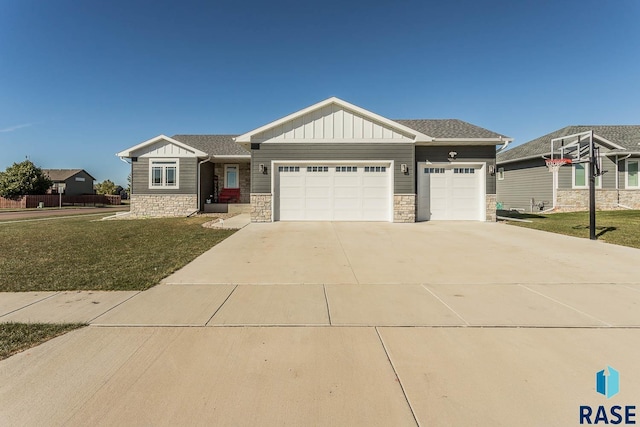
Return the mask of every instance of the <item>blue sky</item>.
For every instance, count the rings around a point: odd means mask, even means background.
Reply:
[[[640,2],[636,0],[594,1],[401,1],[194,1],[0,0],[0,170],[27,157],[42,168],[84,168],[99,180],[110,179],[125,186],[129,167],[113,154],[160,134],[196,133],[243,133],[333,95],[389,118],[458,118],[515,138],[517,145],[569,124],[640,124]]]

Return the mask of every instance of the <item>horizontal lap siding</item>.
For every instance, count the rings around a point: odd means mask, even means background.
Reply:
[[[497,180],[497,202],[503,204],[503,209],[523,209],[528,212],[531,210],[531,199],[533,198],[536,203],[545,202],[545,208],[551,208],[553,203],[553,177],[546,166],[543,159],[535,159],[524,161],[504,164],[497,167],[504,168],[504,180]]]
[[[394,194],[415,194],[414,166],[414,147],[412,143],[377,143],[373,144],[359,143],[318,143],[314,144],[300,143],[277,144],[263,143],[258,150],[252,150],[252,166],[251,179],[252,193],[271,193],[271,160],[290,160],[308,161],[377,160],[394,161]],[[409,174],[405,174],[400,171],[400,164],[407,164],[409,168]],[[268,173],[264,174],[258,171],[259,164],[265,164]]]
[[[137,161],[132,163],[132,181],[131,185],[133,194],[197,194],[197,183],[196,179],[197,169],[197,158],[179,158],[179,189],[173,189],[164,188],[160,189],[149,189],[149,158],[139,157]]]
[[[603,157],[602,160],[602,170],[607,172],[601,177],[602,181],[602,189],[616,189],[616,171],[615,158]],[[560,168],[558,176],[558,188],[562,190],[565,189],[572,189],[572,179],[573,167],[569,165],[565,165]],[[588,162],[584,166],[588,168]]]
[[[495,165],[496,149],[494,145],[489,146],[440,146],[436,147],[426,146],[422,146],[416,147],[416,162],[422,162],[447,163],[454,164],[457,162],[471,162],[486,163],[485,174],[486,172],[486,194],[496,194],[495,176],[490,175],[488,170],[490,165]],[[457,153],[455,160],[449,160],[449,154],[452,150]]]

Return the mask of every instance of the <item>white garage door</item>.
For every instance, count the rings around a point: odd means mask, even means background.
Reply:
[[[329,221],[391,221],[392,196],[391,171],[389,163],[365,163],[358,162],[351,164],[330,164],[325,163],[276,165],[274,214],[276,220]]]
[[[433,220],[483,220],[484,216],[482,207],[484,198],[484,170],[481,165],[457,165],[419,164],[418,171],[418,221]]]

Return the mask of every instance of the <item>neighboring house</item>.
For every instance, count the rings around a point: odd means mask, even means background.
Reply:
[[[333,97],[241,135],[176,135],[172,137],[161,135],[118,153],[118,157],[130,159],[132,167],[131,216],[183,216],[206,208],[207,202],[234,201],[250,204],[252,222],[268,222],[281,220],[410,222],[441,219],[495,221],[495,167],[496,145],[506,146],[513,139],[459,120],[391,120]]]
[[[93,177],[83,169],[43,169],[43,171],[53,182],[50,192],[56,194],[72,195],[95,194],[93,183],[96,178]]]
[[[618,125],[616,126],[569,126],[497,154],[498,175],[497,182],[497,200],[504,210],[514,209],[528,212],[553,210],[558,211],[575,211],[588,210],[588,164],[577,164],[561,166],[558,172],[556,193],[554,206],[554,184],[553,175],[545,165],[545,159],[551,156],[551,139],[592,131],[595,145],[600,148],[600,157],[602,168],[606,173],[596,179],[596,209],[607,210],[629,208],[640,209],[640,190],[638,173],[640,161],[640,125]],[[554,156],[558,157],[559,153],[554,149]]]

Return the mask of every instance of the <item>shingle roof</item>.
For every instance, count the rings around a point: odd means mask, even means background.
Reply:
[[[239,156],[250,155],[250,153],[232,139],[238,135],[174,135],[172,138],[208,154],[212,156],[230,156],[237,155]]]
[[[520,145],[511,149],[497,154],[497,163],[536,156],[541,156],[550,154],[550,145],[551,139],[570,135],[591,130],[596,134],[620,146],[624,147],[624,150],[613,150],[617,152],[636,152],[640,151],[640,125],[576,125],[563,128]]]
[[[43,173],[49,176],[52,181],[64,181],[69,178],[85,170],[82,169],[42,169]],[[95,180],[92,176],[85,171],[91,178]]]
[[[458,119],[394,119],[394,121],[422,133],[435,138],[500,138],[505,136]]]

